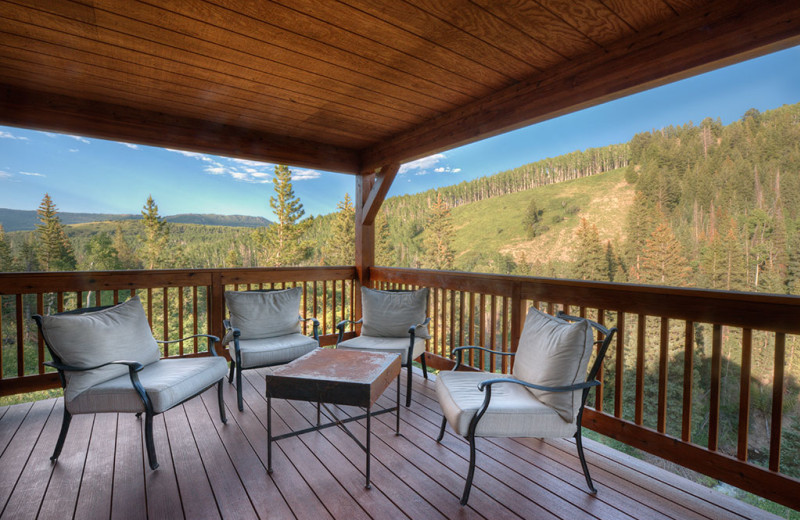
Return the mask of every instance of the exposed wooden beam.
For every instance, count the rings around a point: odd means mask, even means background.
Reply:
[[[362,170],[368,170],[393,162],[405,162],[472,142],[640,91],[800,43],[800,3],[795,0],[778,0],[771,2],[716,0],[700,10],[687,14],[612,45],[605,51],[599,51],[532,77],[463,107],[442,115],[414,129],[363,151],[362,156]]]
[[[372,186],[364,205],[362,225],[372,225],[383,202],[398,172],[400,166],[399,162],[394,164],[385,166],[381,168],[379,173],[376,174],[375,182]]]
[[[0,124],[33,129],[63,132],[85,136],[154,146],[176,148],[184,150],[353,174],[359,173],[357,153],[352,150],[231,125],[195,119],[44,92],[21,89],[10,85],[0,85]]]

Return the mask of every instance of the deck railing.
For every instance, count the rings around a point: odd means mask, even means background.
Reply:
[[[782,446],[800,442],[799,426],[784,419],[800,415],[800,384],[791,376],[800,360],[800,297],[753,294],[520,277],[375,267],[369,271],[373,286],[387,288],[430,287],[429,315],[432,319],[427,357],[429,367],[444,369],[453,366],[448,355],[455,345],[475,344],[507,351],[516,350],[527,308],[532,305],[551,313],[561,309],[618,327],[619,333],[600,374],[605,384],[594,392],[584,418],[584,426],[617,440],[790,507],[800,510],[800,481],[793,477],[795,456],[781,457]],[[303,310],[321,320],[324,345],[334,343],[333,327],[338,320],[355,317],[355,268],[259,268],[65,273],[0,273],[0,330],[3,334],[0,361],[0,396],[59,386],[56,375],[41,364],[48,358],[30,315],[112,303],[139,294],[156,337],[179,337],[205,331],[221,337],[225,290],[303,286]],[[468,363],[483,370],[509,372],[512,368],[504,356],[475,356]],[[197,344],[191,342],[164,352],[163,356],[188,356],[197,353]]]
[[[509,352],[516,349],[527,309],[531,304],[550,313],[562,310],[618,327],[619,332],[600,373],[604,384],[596,389],[584,417],[583,425],[614,439],[787,506],[800,509],[800,484],[797,452],[781,459],[782,446],[791,436],[793,449],[800,449],[800,423],[783,421],[788,410],[793,418],[800,416],[800,383],[788,373],[800,363],[800,297],[505,276],[373,267],[369,273],[375,287],[390,288],[430,287],[429,315],[432,319],[427,364],[442,369],[451,367],[450,348],[471,343]],[[510,372],[507,356],[479,356],[468,361],[482,370]]]
[[[43,273],[0,273],[0,396],[58,387],[59,383],[55,372],[42,365],[49,357],[31,315],[52,313],[79,308],[113,304],[137,294],[140,298],[156,338],[173,339],[206,332],[222,338],[222,321],[225,314],[223,293],[227,290],[303,287],[302,309],[307,317],[315,316],[320,320],[323,345],[335,343],[334,326],[340,319],[353,317],[355,268],[273,268]],[[174,344],[162,353],[163,357],[197,355],[199,342],[191,340]]]

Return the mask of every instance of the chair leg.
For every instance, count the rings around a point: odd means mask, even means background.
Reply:
[[[576,443],[579,457],[581,464],[586,480],[588,486],[592,494],[596,494],[597,492],[596,488],[593,485],[589,472],[588,466],[585,459],[584,452],[582,444],[581,428],[579,427],[575,435]]]
[[[447,419],[443,415],[439,434],[436,440],[438,444],[439,443],[440,443],[443,438],[445,430],[447,423]]]
[[[53,454],[50,459],[52,461],[56,461],[61,453],[70,424],[72,416],[67,410],[65,405],[62,421],[62,424],[59,436],[57,440],[56,446]]]
[[[217,385],[218,389],[218,400],[220,415],[221,420],[223,424],[226,424],[227,422],[223,397],[223,380],[220,380]]]
[[[236,366],[235,361],[231,358],[230,364],[230,368],[229,372],[228,379],[229,384],[231,384],[233,379],[235,367]]]
[[[426,363],[426,357],[425,352],[423,352],[420,357],[421,366],[422,366],[423,375],[424,379],[428,380],[428,373]]]
[[[159,466],[156,453],[153,436],[153,415],[149,413],[145,413],[145,439],[148,458],[150,468],[153,470],[157,469]]]
[[[409,408],[411,404],[412,382],[412,366],[410,362],[407,367],[407,391],[406,402],[405,406]]]
[[[242,385],[242,371],[241,367],[237,365],[236,370],[236,381],[237,399],[237,403],[239,411],[243,413],[243,408]]]
[[[475,466],[476,451],[474,434],[467,437],[470,445],[470,459],[468,472],[462,497],[460,503],[462,506],[466,505],[468,500],[471,489]]]

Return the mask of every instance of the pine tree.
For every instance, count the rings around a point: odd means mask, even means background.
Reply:
[[[348,193],[345,193],[344,200],[337,204],[338,211],[335,216],[332,226],[331,235],[324,244],[322,254],[325,265],[353,265],[355,260],[354,255],[355,231],[355,209]]]
[[[163,267],[164,261],[166,257],[166,247],[169,235],[169,229],[165,220],[159,216],[158,207],[155,203],[151,195],[149,195],[146,203],[141,213],[143,218],[142,223],[144,231],[144,246],[143,250],[144,260],[147,269],[153,269],[157,267]]]
[[[117,251],[118,269],[136,269],[142,267],[132,247],[124,235],[122,223],[118,221],[116,224],[113,241],[113,248]]]
[[[539,209],[535,199],[532,198],[527,209],[523,222],[524,228],[526,229],[528,238],[531,239],[536,237],[539,231],[543,210]]]
[[[625,260],[629,268],[629,281],[634,283],[642,281],[640,273],[642,268],[641,261],[641,255],[647,241],[655,227],[656,217],[656,210],[653,206],[640,191],[635,194],[634,202],[627,216],[626,231],[627,235]]]
[[[11,248],[6,239],[5,232],[1,223],[0,226],[0,272],[9,272],[14,270],[14,261]]]
[[[581,218],[580,226],[576,232],[575,254],[576,260],[574,274],[576,278],[584,280],[608,280],[608,263],[601,243],[599,239],[599,234],[596,225],[590,225],[585,218]]]
[[[661,285],[688,286],[690,269],[688,261],[681,252],[682,248],[671,229],[666,222],[662,222],[653,232],[646,242],[642,253],[641,268],[641,276],[644,282]]]
[[[34,233],[29,233],[24,237],[19,249],[18,254],[15,259],[15,270],[28,272],[40,270],[37,251],[37,246]]]
[[[60,219],[57,214],[57,209],[50,196],[46,193],[37,211],[41,223],[36,225],[37,241],[37,256],[39,266],[46,271],[70,271],[75,270],[77,265],[73,250]]]
[[[270,205],[277,218],[276,222],[257,235],[258,243],[261,249],[259,260],[265,265],[279,266],[296,265],[300,263],[306,255],[308,245],[302,238],[309,225],[309,221],[300,221],[305,213],[301,201],[294,193],[291,180],[291,171],[286,165],[276,165],[274,170],[275,178],[273,182],[275,196],[270,197]]]
[[[385,266],[395,266],[395,250],[390,238],[390,230],[387,218],[385,212],[380,211],[377,216],[375,222],[375,261],[376,265]]]
[[[90,239],[85,248],[86,258],[84,262],[85,266],[88,270],[115,270],[120,268],[120,264],[117,251],[113,245],[112,238],[105,232],[100,232]]]
[[[436,202],[430,207],[426,230],[425,242],[427,267],[438,270],[449,270],[453,268],[454,254],[451,244],[453,233],[453,227],[450,214],[450,210],[446,202],[442,200],[441,193],[437,191]]]

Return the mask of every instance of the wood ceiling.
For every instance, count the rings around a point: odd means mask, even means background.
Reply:
[[[0,1],[0,124],[55,131],[351,173],[359,173],[421,157],[732,62],[800,43],[800,3],[796,0],[758,1],[646,0],[188,0],[169,2],[125,0]]]

